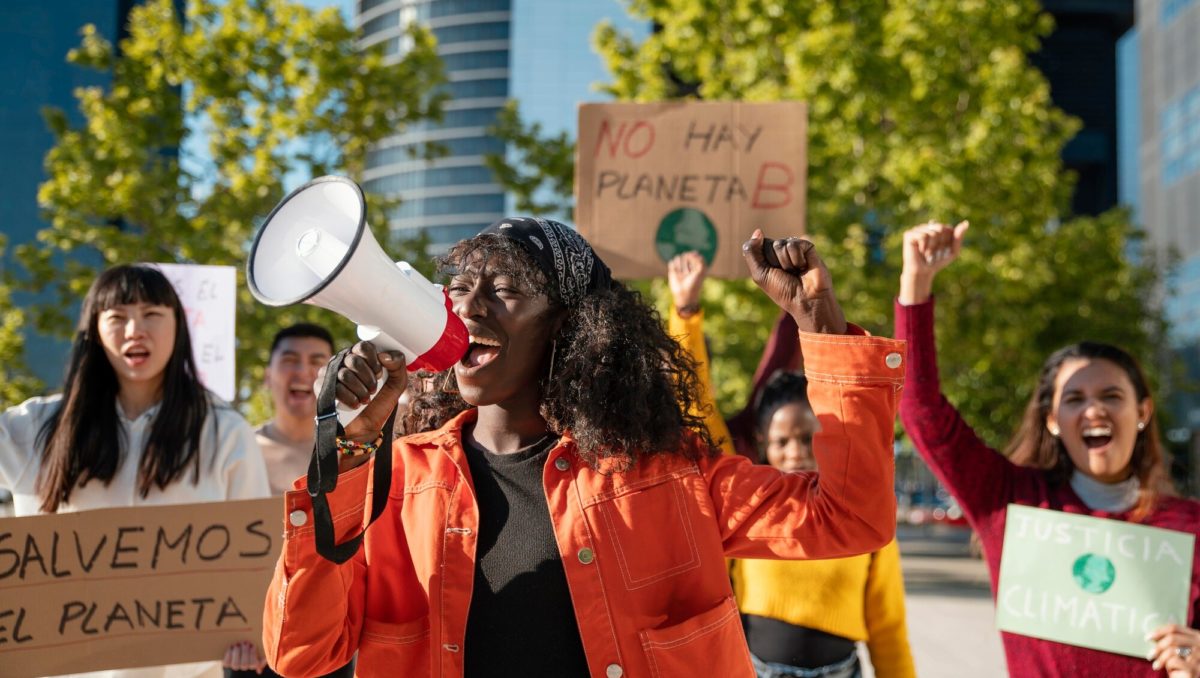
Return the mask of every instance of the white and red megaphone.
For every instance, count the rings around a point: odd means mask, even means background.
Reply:
[[[357,324],[359,338],[372,342],[379,350],[398,350],[404,353],[409,370],[443,371],[462,358],[468,348],[468,333],[462,321],[453,313],[447,293],[404,262],[393,262],[374,239],[365,217],[365,202],[360,186],[345,177],[327,176],[312,180],[289,194],[274,208],[258,231],[247,264],[247,278],[252,295],[262,303],[276,307],[305,302],[336,312]],[[345,425],[363,409],[345,410],[339,405],[339,419]]]

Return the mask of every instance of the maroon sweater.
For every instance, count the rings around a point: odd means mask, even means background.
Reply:
[[[755,430],[757,426],[755,404],[758,395],[772,376],[779,370],[795,370],[800,367],[801,357],[798,328],[793,318],[787,312],[782,312],[773,327],[753,378],[751,392],[743,409],[726,421],[736,452],[757,462],[759,458]]]
[[[1012,503],[1112,519],[1127,520],[1128,513],[1115,514],[1088,508],[1066,483],[1051,484],[1043,471],[1016,466],[980,440],[941,393],[934,340],[933,301],[911,306],[896,305],[896,338],[908,341],[907,377],[899,409],[904,428],[936,476],[955,497],[981,540],[995,597],[1006,518],[1006,505]],[[1012,677],[1163,676],[1166,672],[1153,672],[1148,660],[1002,632],[1009,673]],[[1167,497],[1141,524],[1200,535],[1200,501]],[[1189,625],[1195,627],[1200,616],[1200,543],[1198,538],[1189,597]]]

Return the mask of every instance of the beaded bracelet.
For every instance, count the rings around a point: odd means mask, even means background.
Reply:
[[[336,447],[340,454],[345,457],[350,457],[371,454],[377,451],[384,441],[381,433],[374,442],[368,443],[360,443],[356,441],[340,438],[336,438]]]

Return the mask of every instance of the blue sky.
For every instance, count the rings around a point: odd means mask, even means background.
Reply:
[[[314,8],[321,8],[329,6],[334,6],[339,7],[348,21],[353,19],[355,0],[303,0],[304,4]]]

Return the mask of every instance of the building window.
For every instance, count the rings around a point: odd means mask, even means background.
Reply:
[[[494,51],[466,52],[446,55],[442,56],[443,64],[448,72],[479,69],[504,69],[508,67],[508,50],[495,50]]]
[[[510,11],[510,0],[439,0],[430,4],[430,18],[463,14],[498,11]]]
[[[488,184],[493,182],[494,178],[490,169],[482,166],[422,169],[405,172],[370,180],[364,182],[364,188],[367,192],[382,194],[392,194],[412,190],[450,186]]]
[[[385,13],[366,22],[361,28],[363,35],[368,36],[387,29],[396,28],[400,26],[400,10],[394,10]]]
[[[489,154],[502,154],[505,149],[503,141],[490,137],[469,137],[465,138],[443,140],[436,142],[447,151],[443,157],[456,156],[475,156]],[[405,144],[369,151],[367,155],[367,167],[375,168],[387,165],[410,161],[419,158],[425,144]]]
[[[486,80],[476,80],[460,81],[449,83],[445,88],[452,99],[486,98],[507,97],[508,83],[507,79],[488,79]]]
[[[359,8],[359,14],[364,13],[379,6],[394,1],[392,0],[361,0]]]
[[[1200,170],[1200,86],[1197,86],[1171,101],[1164,108],[1160,116],[1161,134],[1162,175],[1164,185],[1168,187]]]
[[[415,132],[439,129],[448,129],[468,127],[480,127],[485,128],[495,124],[499,109],[493,107],[479,108],[453,110],[444,112],[442,122],[423,120],[413,124],[408,129]]]
[[[1193,3],[1194,0],[1162,0],[1160,7],[1160,24],[1165,26],[1174,20]]]
[[[504,153],[505,147],[504,143],[496,138],[488,137],[470,137],[472,138],[452,139],[438,142],[448,150],[447,156],[469,156]]]
[[[431,242],[452,244],[464,239],[470,238],[476,235],[490,224],[486,223],[427,227],[421,229],[428,234]]]
[[[456,214],[501,213],[504,208],[504,194],[476,194],[470,195],[425,198],[406,201],[390,211],[388,217],[392,220]]]
[[[444,27],[432,30],[439,44],[446,45],[463,42],[498,40],[507,40],[510,35],[509,22],[504,22],[469,24]]]

